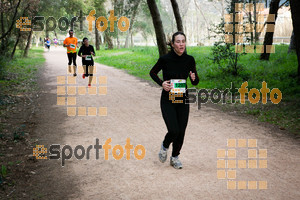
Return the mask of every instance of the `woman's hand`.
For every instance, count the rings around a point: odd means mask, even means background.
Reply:
[[[190,77],[192,81],[195,81],[196,76],[195,78],[195,73],[192,73],[192,71],[190,71]]]
[[[87,55],[82,55],[83,58],[86,58]]]
[[[170,91],[172,88],[172,83],[171,85],[170,80],[166,80],[168,81],[164,81],[162,84],[164,90],[166,91]]]

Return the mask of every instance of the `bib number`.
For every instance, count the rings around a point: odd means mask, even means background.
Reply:
[[[75,49],[75,45],[74,44],[70,44],[70,48]]]
[[[186,87],[186,80],[184,79],[171,79],[171,83],[173,86],[173,88],[171,90],[172,93],[185,93]]]
[[[91,55],[87,55],[85,58],[86,61],[89,61],[93,58],[92,57]]]

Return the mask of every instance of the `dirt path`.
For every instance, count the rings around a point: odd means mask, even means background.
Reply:
[[[206,106],[199,110],[195,106],[191,106],[190,116],[184,144],[180,157],[184,167],[182,170],[175,170],[167,162],[163,164],[159,162],[157,154],[166,131],[166,128],[161,115],[159,103],[161,89],[140,80],[120,70],[100,64],[96,64],[98,70],[96,76],[107,76],[107,95],[102,96],[96,95],[77,96],[77,106],[107,107],[109,114],[105,117],[81,116],[67,117],[67,106],[56,106],[56,99],[57,76],[65,76],[67,57],[64,49],[60,48],[45,53],[46,61],[45,69],[41,78],[42,95],[40,101],[40,109],[37,115],[37,127],[34,134],[40,140],[36,143],[45,145],[56,144],[68,144],[74,149],[76,145],[81,144],[86,150],[89,145],[94,145],[97,137],[103,146],[108,137],[112,139],[111,146],[119,144],[124,148],[127,137],[134,147],[140,143],[146,150],[146,156],[141,160],[135,159],[132,150],[130,160],[122,159],[117,161],[111,156],[113,151],[109,150],[109,160],[104,160],[104,149],[100,150],[99,159],[95,160],[95,151],[91,150],[90,159],[78,160],[74,158],[66,161],[65,167],[61,167],[61,160],[38,160],[38,168],[31,185],[33,197],[40,197],[48,199],[61,199],[65,197],[72,199],[300,199],[300,193],[299,142],[284,136],[281,132],[272,130],[249,120],[226,114]],[[267,169],[246,169],[236,168],[236,181],[267,181],[267,189],[227,189],[227,179],[217,179],[217,149],[227,149],[227,139],[257,139],[257,147],[252,149],[267,149]],[[236,159],[248,160],[247,155],[247,148],[236,147]],[[87,81],[77,76],[77,86],[87,86]],[[76,63],[81,64],[79,57]],[[257,187],[264,185],[258,183]]]

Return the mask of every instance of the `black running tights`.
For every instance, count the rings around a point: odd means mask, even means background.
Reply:
[[[162,114],[164,120],[168,131],[164,138],[163,145],[165,148],[169,148],[171,142],[173,146],[172,155],[174,157],[178,156],[180,153],[181,148],[183,144],[185,132],[187,126],[189,114],[189,104],[183,103],[173,103],[167,99],[163,97],[162,97],[160,102]]]
[[[72,63],[73,60],[73,65],[76,66],[77,66],[76,63],[77,53],[67,53],[68,59],[68,65],[71,65]]]

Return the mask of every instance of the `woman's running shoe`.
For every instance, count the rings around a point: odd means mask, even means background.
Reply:
[[[82,78],[85,79],[85,74],[84,75],[83,73]]]
[[[163,143],[162,142],[161,147],[159,154],[158,154],[160,162],[164,163],[166,161],[167,157],[167,153],[168,149],[163,147]]]
[[[91,87],[91,84],[88,84],[88,87]]]
[[[182,169],[182,164],[179,159],[178,156],[176,157],[170,157],[170,165],[174,167],[176,169]]]

